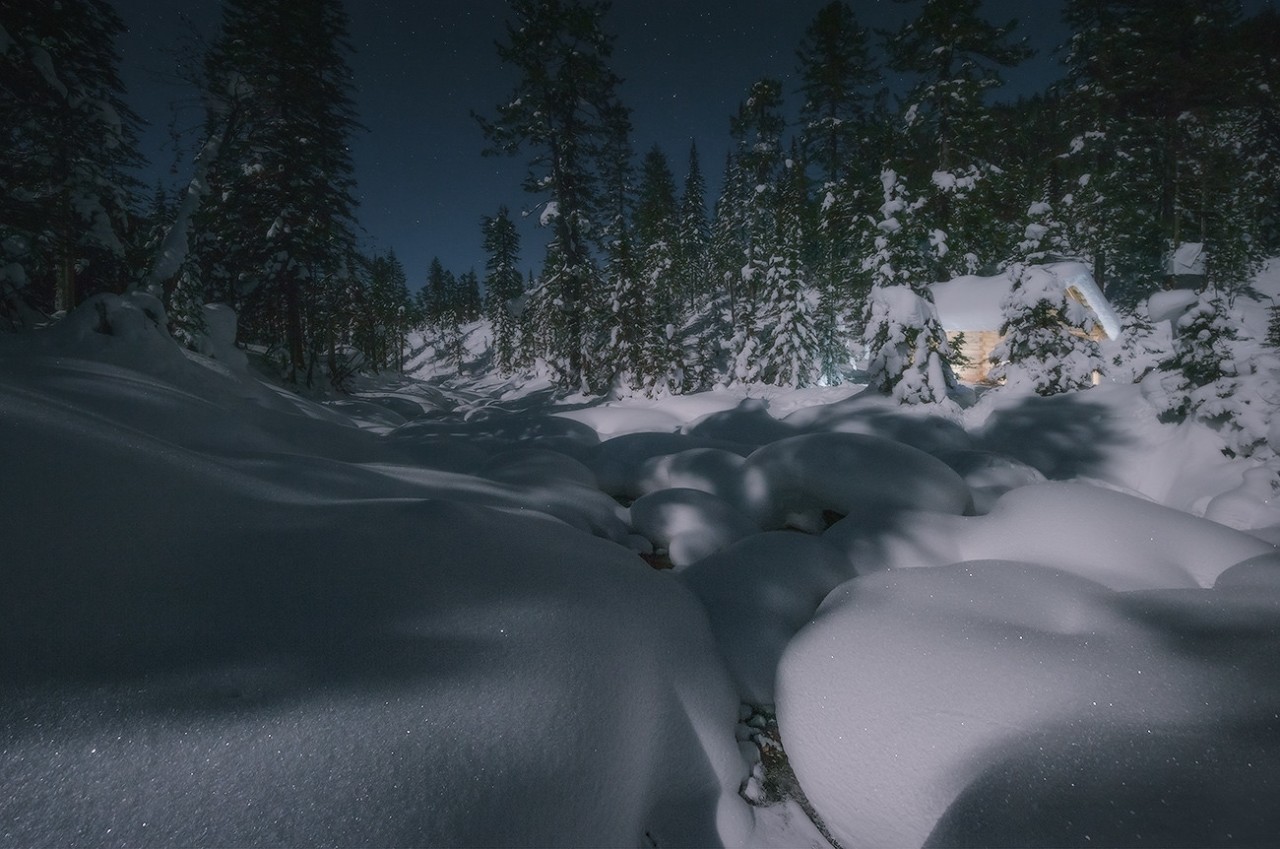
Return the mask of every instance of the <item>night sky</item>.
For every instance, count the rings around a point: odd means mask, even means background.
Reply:
[[[505,202],[515,212],[529,208],[533,199],[519,189],[526,165],[518,158],[482,158],[483,139],[470,111],[490,115],[514,88],[514,72],[498,63],[493,44],[505,36],[506,0],[362,0],[349,4],[356,109],[367,130],[352,139],[364,248],[382,252],[392,247],[405,265],[412,289],[421,285],[433,255],[458,274],[472,268],[484,275],[479,220]],[[657,142],[667,153],[679,186],[683,182],[690,140],[697,141],[712,203],[729,146],[728,120],[751,82],[765,75],[783,78],[792,117],[797,106],[794,50],[824,0],[751,0],[713,3],[694,0],[616,0],[605,25],[617,38],[613,67],[625,80],[621,98],[633,109],[634,147],[639,155]],[[220,7],[218,0],[189,0],[157,5],[153,0],[113,0],[129,31],[118,43],[130,104],[151,124],[142,144],[153,165],[141,178],[183,186],[190,173],[189,157],[171,174],[174,155],[169,139],[173,100],[186,102],[176,125],[190,129],[200,125],[193,92],[173,83],[174,48],[193,57],[182,14],[207,38],[215,36]],[[988,0],[983,11],[995,23],[1018,17],[1022,33],[1039,52],[1034,60],[1007,74],[1009,94],[1034,92],[1060,72],[1053,49],[1066,38],[1055,1]],[[919,7],[890,0],[852,0],[860,24],[872,28],[894,28]],[[540,264],[545,238],[529,220],[524,229],[524,261],[531,268]]]

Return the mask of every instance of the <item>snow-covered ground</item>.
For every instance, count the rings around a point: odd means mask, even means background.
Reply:
[[[1161,424],[1140,385],[1115,383],[1051,399],[999,390],[943,417],[844,387],[787,392],[757,387],[662,399],[555,399],[549,384],[477,379],[365,378],[355,396],[317,404],[265,383],[226,342],[226,316],[215,316],[214,360],[180,350],[156,324],[152,302],[104,296],[46,332],[0,335],[0,787],[2,845],[825,845],[825,834],[844,847],[932,845],[1270,845],[1280,832],[1280,504],[1271,504],[1278,475],[1264,460],[1224,457],[1220,435],[1197,423]],[[775,741],[779,738],[795,779],[780,778]]]

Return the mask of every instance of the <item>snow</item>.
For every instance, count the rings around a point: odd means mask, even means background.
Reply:
[[[1152,323],[1163,322],[1175,322],[1198,301],[1198,294],[1195,290],[1187,289],[1180,289],[1153,293],[1147,300],[1147,315]]]
[[[1205,275],[1205,258],[1204,245],[1200,243],[1183,243],[1178,246],[1169,259],[1168,273],[1172,275]]]
[[[897,512],[876,522],[861,516],[842,519],[823,537],[844,551],[861,573],[890,569],[940,566],[968,560],[1006,560],[1030,563],[1080,576],[1116,590],[1210,587],[1224,570],[1244,561],[1271,553],[1280,569],[1280,557],[1268,543],[1210,520],[1198,518],[1133,495],[1083,483],[1050,482],[1016,488],[1000,497],[985,516],[963,517],[941,512]]]
[[[175,346],[154,297],[99,295],[44,331],[0,334],[0,729],[0,832],[8,845],[825,845],[804,804],[842,846],[1270,843],[1280,825],[1273,801],[1280,784],[1280,552],[1279,474],[1272,455],[1225,457],[1222,432],[1199,420],[1160,422],[1150,386],[1115,382],[1047,398],[1005,386],[959,404],[902,406],[859,385],[791,390],[749,385],[673,398],[557,396],[547,381],[451,375],[421,345],[412,376],[360,377],[355,395],[308,400],[260,378],[258,361],[237,348],[231,311],[211,308],[200,354]],[[766,760],[738,722],[770,708],[805,802],[766,802]],[[482,352],[480,325],[463,328],[468,363]],[[1232,351],[1242,364],[1263,356],[1243,343]],[[1035,286],[1072,278],[1056,265]]]
[[[1013,280],[1007,273],[988,277],[967,275],[930,285],[939,318],[947,332],[998,331],[1003,324],[1002,306],[1013,285]],[[1062,262],[1030,267],[1030,277],[1037,285],[1063,287],[1073,290],[1081,297],[1111,340],[1121,336],[1121,319],[1102,293],[1086,267],[1077,262]]]
[[[494,500],[478,478],[439,476],[435,495],[412,488],[413,466],[396,464],[392,447],[300,398],[288,408],[249,376],[198,366],[170,343],[161,374],[130,366],[161,350],[162,330],[145,316],[146,295],[100,301],[115,333],[104,334],[92,303],[37,346],[19,338],[0,338],[0,402],[6,478],[22,485],[0,487],[7,589],[3,601],[3,824],[8,843],[317,844],[743,844],[751,832],[751,811],[736,792],[746,772],[732,733],[738,704],[697,600],[679,582],[653,571],[624,548],[539,516],[537,485],[524,505],[497,509],[463,499]],[[542,455],[514,454],[506,478],[583,488],[583,468]]]
[[[642,496],[630,506],[632,530],[650,541],[656,548],[667,549],[672,565],[678,569],[688,566],[759,530],[755,523],[725,499],[697,489],[668,488]]]
[[[1266,844],[1280,826],[1280,815],[1271,800],[1280,784],[1280,738],[1273,721],[1280,694],[1274,659],[1280,644],[1280,592],[1224,588],[1117,593],[1077,576],[1018,562],[980,561],[887,572],[851,579],[828,597],[814,620],[787,646],[777,681],[779,726],[799,782],[837,841],[846,846],[990,845],[1183,845]]]

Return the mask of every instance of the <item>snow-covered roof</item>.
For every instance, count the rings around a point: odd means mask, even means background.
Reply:
[[[1205,252],[1203,243],[1181,243],[1170,257],[1167,273],[1174,275],[1205,275]]]
[[[931,289],[940,320],[947,331],[961,331],[998,330],[1003,324],[1002,304],[1014,283],[1006,273],[989,277],[966,275],[944,282],[932,284]],[[1060,262],[1037,267],[1048,272],[1061,286],[1073,290],[1090,309],[1109,338],[1117,339],[1121,331],[1121,320],[1103,294],[1086,266],[1078,262]]]

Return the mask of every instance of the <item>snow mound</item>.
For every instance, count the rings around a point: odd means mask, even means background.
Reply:
[[[836,839],[845,846],[996,845],[1264,845],[1275,838],[1280,816],[1272,802],[1280,785],[1280,729],[1274,720],[1280,694],[1274,659],[1280,647],[1280,594],[1198,590],[1119,594],[1076,576],[1024,564],[988,561],[857,577],[830,594],[815,618],[789,645],[779,671],[777,692],[780,733],[802,788]]]
[[[1227,527],[1120,492],[1080,483],[1049,483],[1015,488],[1000,498],[987,515],[972,517],[919,513],[900,514],[884,521],[866,521],[854,515],[833,525],[824,538],[845,552],[861,573],[887,568],[934,567],[966,560],[1016,560],[1068,572],[1117,590],[1211,587],[1222,572],[1237,563],[1265,555],[1280,558],[1271,544]]]
[[[904,405],[878,392],[869,390],[833,403],[805,408],[788,415],[783,421],[798,432],[827,431],[866,434],[900,442],[929,453],[964,450],[974,448],[974,440],[951,418],[941,415],[933,405]]]
[[[672,565],[680,569],[696,562],[743,538],[759,531],[753,522],[730,504],[716,496],[696,489],[672,488],[651,493],[636,500],[630,507],[632,528],[659,548],[667,548]]]
[[[677,454],[696,448],[712,447],[712,441],[691,437],[683,434],[658,432],[627,434],[603,442],[594,448],[586,458],[586,463],[595,473],[601,489],[608,494],[625,498],[636,498],[648,491],[641,486],[642,467],[655,458]]]
[[[836,549],[816,537],[792,532],[774,531],[753,536],[703,560],[680,573],[707,608],[714,633],[743,702],[756,705],[774,704],[774,681],[778,662],[788,642],[809,620],[829,591],[855,575],[851,564]]]
[[[126,844],[131,845],[539,845],[738,845],[749,839],[751,813],[736,792],[746,773],[733,734],[738,702],[697,599],[678,582],[653,571],[624,549],[555,522],[520,515],[519,499],[502,511],[462,501],[470,490],[517,492],[477,478],[437,475],[445,499],[416,497],[425,484],[396,476],[393,464],[360,466],[280,451],[240,459],[159,439],[104,405],[7,378],[0,381],[0,460],[16,486],[1,486],[0,706],[5,794],[0,804],[6,842],[18,845]],[[151,424],[164,433],[214,406],[170,389]],[[98,393],[158,385],[155,378],[116,369]],[[337,450],[363,432],[318,421],[313,441],[325,430]],[[220,422],[262,450],[269,447],[257,433]]]
[[[755,398],[745,398],[735,408],[711,413],[686,425],[684,431],[692,436],[755,447],[795,434],[794,430],[771,415],[769,400]]]
[[[496,481],[540,486],[560,482],[594,489],[598,487],[594,473],[581,462],[556,451],[540,448],[516,448],[491,456],[482,468],[480,474]]]
[[[862,434],[840,433],[815,433],[779,440],[754,451],[743,466],[743,495],[750,514],[764,529],[781,528],[790,521],[807,528],[821,529],[823,510],[842,515],[872,511],[927,509],[943,513],[962,514],[972,508],[970,492],[961,477],[939,459],[900,443]]]
[[[1147,300],[1147,316],[1152,323],[1167,322],[1175,322],[1199,300],[1199,293],[1191,289],[1178,289],[1153,293]]]
[[[1243,472],[1242,483],[1237,487],[1220,494],[1211,499],[1206,506],[1205,518],[1241,530],[1260,529],[1280,525],[1280,499],[1276,498],[1274,487],[1277,481],[1275,470],[1265,467],[1255,467]]]
[[[745,460],[742,456],[723,449],[709,448],[693,448],[673,454],[650,458],[641,465],[638,474],[638,488],[646,493],[669,488],[682,488],[695,489],[710,493],[734,504],[741,503],[741,488],[742,470]]]
[[[1034,468],[1018,460],[995,452],[971,450],[961,450],[941,453],[937,456],[961,476],[973,495],[975,514],[982,515],[988,513],[997,500],[1008,491],[1024,486],[1045,482],[1045,476]]]
[[[602,442],[625,434],[655,432],[674,432],[680,427],[681,421],[670,413],[657,409],[625,404],[602,404],[598,406],[555,413],[554,415],[585,424],[597,433]]]

